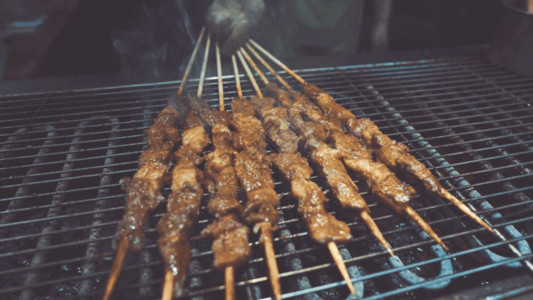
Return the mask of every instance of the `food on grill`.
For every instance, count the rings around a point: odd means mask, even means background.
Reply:
[[[279,212],[275,209],[279,204],[279,198],[274,189],[274,182],[271,175],[270,162],[265,149],[266,145],[264,131],[260,121],[253,116],[253,107],[245,99],[234,99],[232,102],[232,120],[231,125],[236,133],[235,145],[240,152],[235,154],[235,170],[242,188],[246,194],[247,199],[243,215],[248,224],[255,225],[254,231],[257,231],[262,224],[269,224],[268,227],[275,228],[279,217]]]
[[[233,156],[235,152],[232,133],[228,127],[231,116],[228,112],[219,112],[210,110],[202,100],[196,99],[202,119],[211,127],[212,141],[214,149],[211,153],[207,154],[205,168],[205,177],[210,197],[208,209],[216,219],[203,230],[202,236],[212,236],[214,240],[212,249],[215,257],[214,266],[217,268],[234,267],[247,260],[251,252],[248,240],[249,228],[240,222],[240,216],[244,209],[237,199],[239,184],[233,165]]]
[[[161,191],[165,183],[165,176],[169,167],[169,163],[173,149],[179,142],[180,137],[177,125],[179,118],[179,113],[173,106],[168,105],[159,113],[150,129],[147,130],[149,148],[143,152],[139,158],[140,169],[135,173],[132,179],[123,179],[123,186],[127,193],[125,211],[119,226],[114,244],[115,249],[118,245],[117,252],[108,282],[104,299],[108,299],[112,291],[120,270],[126,253],[128,249],[132,252],[138,252],[142,248],[143,240],[143,226],[146,220],[148,212],[154,209],[163,199]]]
[[[204,192],[202,187],[203,181],[203,174],[197,167],[202,161],[201,152],[211,141],[205,132],[201,121],[194,111],[190,111],[186,118],[182,135],[182,147],[175,152],[176,164],[172,170],[172,179],[171,192],[168,197],[167,210],[158,223],[158,229],[160,236],[158,242],[159,248],[166,265],[167,275],[172,285],[168,286],[169,291],[167,298],[171,297],[173,290],[180,294],[191,256],[191,252],[187,235],[190,228],[198,216],[202,197]]]
[[[343,242],[351,239],[350,230],[346,224],[336,219],[324,210],[323,204],[327,199],[315,183],[309,180],[312,170],[305,159],[297,152],[299,137],[295,135],[290,128],[287,112],[284,108],[273,107],[274,99],[270,98],[252,97],[251,101],[255,109],[264,118],[263,126],[269,138],[275,142],[275,147],[283,151],[279,154],[273,154],[273,162],[291,184],[291,193],[299,202],[298,209],[306,223],[313,239],[321,243],[327,244],[331,254],[352,294],[357,294],[352,283],[343,259],[335,242]],[[301,171],[301,174],[295,174]]]
[[[254,107],[263,120],[263,126],[269,139],[273,142],[275,148],[281,153],[290,152],[296,152],[298,149],[298,145],[301,139],[290,127],[290,121],[286,109],[274,106],[275,100],[269,97],[265,98],[252,97],[251,102]]]
[[[304,121],[300,113],[291,107],[292,101],[288,92],[279,88],[273,84],[267,84],[267,93],[272,94],[277,101],[286,108],[289,116],[289,120],[304,140],[304,147],[310,160],[317,168],[321,175],[325,178],[333,193],[339,201],[342,207],[357,210],[364,221],[375,236],[389,253],[393,255],[390,246],[375,223],[369,215],[369,209],[365,201],[359,193],[357,187],[348,174],[341,160],[341,155],[340,151],[333,149],[325,142],[327,135],[323,127],[319,124],[314,122]]]
[[[416,158],[409,154],[409,150],[407,146],[399,142],[392,140],[386,135],[380,131],[376,124],[366,118],[357,119],[350,111],[339,104],[328,94],[313,84],[306,83],[304,86],[305,93],[309,95],[322,110],[328,119],[333,120],[337,120],[352,134],[360,139],[366,147],[370,149],[377,159],[389,167],[403,174],[410,180],[415,180],[422,184],[426,190],[431,193],[446,199],[456,206],[468,216],[490,232],[494,232],[492,228],[478,216],[467,206],[449,192],[441,185],[436,177],[426,168],[424,164],[416,160]]]
[[[332,215],[326,212],[324,205],[328,200],[320,189],[317,184],[311,181],[310,177],[313,172],[306,159],[301,156],[298,152],[288,153],[272,154],[273,162],[276,167],[291,184],[291,195],[298,200],[298,210],[302,217],[306,223],[312,238],[319,243],[324,244],[331,242],[340,243],[348,241],[352,239],[350,230],[346,223],[338,220]]]
[[[371,151],[367,149],[357,137],[347,134],[340,126],[337,120],[328,120],[320,110],[304,95],[295,91],[291,91],[294,101],[291,106],[291,109],[305,115],[316,123],[322,125],[324,129],[327,133],[331,142],[340,153],[346,166],[357,174],[360,178],[364,180],[370,188],[373,194],[399,214],[406,214],[445,249],[448,250],[440,238],[422,218],[407,204],[412,200],[413,195],[416,191],[401,182],[383,163],[373,160]]]
[[[252,228],[255,233],[261,232],[260,242],[264,245],[274,294],[276,299],[281,299],[281,291],[279,283],[279,273],[275,260],[272,242],[272,233],[276,228],[279,217],[279,213],[276,208],[279,204],[279,198],[274,188],[274,182],[272,178],[271,163],[266,151],[265,133],[260,121],[254,115],[254,110],[252,106],[246,99],[236,98],[231,101],[232,113],[231,126],[235,133],[234,138],[234,145],[238,151],[234,156],[234,166],[237,177],[246,196],[246,202],[243,213],[243,217]],[[273,254],[268,254],[269,250]],[[269,262],[270,258],[274,261]]]
[[[307,225],[311,235],[315,241],[324,244],[331,242],[346,242],[352,238],[349,228],[345,223],[338,220],[325,211],[323,204],[328,200],[317,185],[311,181],[310,177],[313,172],[306,159],[301,156],[297,151],[297,146],[300,139],[289,127],[287,114],[285,109],[273,106],[274,99],[270,98],[263,98],[253,97],[252,102],[257,110],[264,119],[263,125],[267,130],[269,138],[274,138],[273,142],[278,149],[282,149],[279,153],[271,155],[274,164],[280,171],[288,182],[291,184],[291,194],[299,201],[298,210]],[[290,147],[284,147],[287,145],[293,145]]]

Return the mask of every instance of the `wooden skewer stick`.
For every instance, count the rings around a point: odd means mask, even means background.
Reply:
[[[281,299],[281,288],[279,280],[279,271],[275,257],[275,252],[273,247],[272,236],[272,228],[269,223],[263,223],[260,225],[261,233],[261,240],[263,244],[266,258],[267,266],[269,270],[269,275],[272,288],[274,296],[276,300]],[[236,51],[239,59],[243,65],[247,74],[255,89],[259,98],[262,99],[263,97],[255,80],[247,64],[246,64],[240,51]],[[238,76],[238,69],[235,61],[234,69],[236,79]],[[263,80],[268,81],[265,76]]]
[[[389,243],[386,240],[377,225],[371,217],[366,211],[360,212],[360,216],[370,230],[373,234],[388,252],[392,257],[394,254]],[[276,76],[279,80],[281,77],[278,73],[269,66],[268,65],[269,70]],[[259,55],[257,52],[254,54],[263,64],[267,64]],[[290,90],[291,88],[289,84],[285,82],[285,86]],[[255,70],[259,73],[262,72],[258,69]],[[249,62],[252,59],[248,57]],[[254,50],[251,47],[250,50]],[[252,64],[253,67],[256,64]],[[269,82],[265,82],[265,84],[267,83]]]
[[[347,284],[349,289],[352,294],[352,295],[356,295],[356,291],[354,287],[343,259],[341,254],[335,242],[329,242],[328,244],[328,248],[339,270]]]
[[[205,49],[203,63],[198,86],[197,95],[198,98],[202,98],[201,97],[203,90],[203,86],[205,78],[206,68],[209,54],[210,46],[210,35],[208,35]]]
[[[254,56],[254,57],[262,63],[276,78],[286,89],[291,90],[292,90],[292,87],[275,71],[259,54],[255,49],[253,49],[249,43],[246,43],[246,45],[249,50]]]
[[[533,0],[529,0],[528,3],[528,11],[529,13],[533,13]]]
[[[268,84],[269,82],[263,72],[261,72],[259,68],[251,58],[245,50],[245,49],[241,47],[240,50],[239,50],[246,59],[248,62],[252,67],[258,74],[265,84]]]
[[[193,64],[200,44],[203,38],[205,31],[205,27],[203,27],[198,38],[195,46],[188,63],[185,73],[183,77],[179,88],[177,92],[177,95],[181,97],[191,69]]]
[[[129,246],[130,242],[127,238],[121,238],[117,251],[113,265],[111,269],[110,276],[107,283],[105,293],[102,299],[107,300],[109,299],[119,275]]]
[[[260,225],[261,231],[262,241],[264,248],[271,284],[275,298],[277,300],[281,299],[281,287],[279,281],[279,271],[275,257],[275,252],[273,247],[272,236],[272,229],[269,223],[264,223]]]
[[[418,225],[429,235],[440,245],[444,248],[445,251],[449,252],[448,248],[443,242],[440,238],[432,229],[429,224],[425,222],[422,218],[411,206],[408,205],[402,210]]]
[[[248,41],[266,56],[277,64],[285,71],[292,76],[298,81],[302,84],[306,84],[306,81],[289,68],[279,60],[271,54],[261,46],[251,39]]]
[[[227,300],[231,300],[235,299],[234,277],[234,267],[232,266],[228,266],[226,267],[225,268],[225,299]]]
[[[226,266],[225,269],[225,300],[231,300],[235,299],[234,275],[234,266]],[[217,67],[217,74],[219,82],[219,87],[218,85],[219,92],[219,98],[222,92],[222,96],[219,100],[219,111],[225,111],[225,108],[223,96],[223,90],[221,74],[221,67],[219,70],[218,64]],[[218,45],[216,45],[217,59],[217,64],[220,62],[220,55],[218,51]]]
[[[256,92],[257,96],[261,99],[263,99],[263,95],[254,77],[248,65],[244,59],[240,51],[237,51],[237,55],[247,74]]]
[[[240,80],[239,76],[237,63],[234,55],[231,56],[234,71],[235,77],[235,78],[237,93],[239,98],[243,98],[242,89],[241,90]]]
[[[446,190],[444,189],[438,193],[440,194],[440,195],[461,210],[461,211],[491,233],[495,234],[495,232],[493,228],[484,221],[465,204],[458,199],[452,194]]]
[[[350,277],[339,250],[337,245],[333,242],[328,243],[328,248],[335,262],[338,267],[340,272],[347,284],[352,294],[355,295],[356,293],[355,289],[351,281]],[[248,66],[241,55],[239,50],[237,53],[246,71],[246,72],[258,94],[258,96],[260,92],[256,82]],[[256,72],[261,73],[259,69],[255,64],[251,64],[254,68]],[[246,57],[250,60],[252,59],[248,56]],[[266,80],[265,84],[269,82]]]
[[[173,296],[174,279],[174,275],[172,270],[167,270],[165,274],[164,287],[163,286],[162,300],[171,300]]]
[[[222,76],[221,63],[220,52],[218,44],[215,45],[216,53],[216,64],[217,68],[218,86],[219,103],[219,107],[220,111],[224,111],[224,96],[223,85]]]
[[[367,211],[363,211],[359,213],[361,218],[373,234],[382,245],[388,252],[391,256],[395,256],[392,250],[390,245],[384,237],[379,228]]]

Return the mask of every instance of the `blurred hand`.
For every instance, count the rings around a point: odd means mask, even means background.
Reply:
[[[265,7],[263,0],[214,0],[207,12],[206,20],[208,29],[222,48],[221,49],[224,54],[230,55],[240,48],[248,38],[251,31],[259,21],[264,11]]]

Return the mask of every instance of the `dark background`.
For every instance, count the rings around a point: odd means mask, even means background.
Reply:
[[[194,38],[203,24],[205,13],[210,1],[194,0],[175,1],[151,0],[115,0],[23,1],[3,0],[0,6],[2,49],[0,58],[3,80],[12,79],[119,73],[130,79],[149,81],[178,79],[185,61],[192,50]],[[444,48],[489,43],[502,13],[500,0],[394,0],[389,24],[388,51],[434,48]],[[369,27],[372,23],[373,7],[366,1],[361,28],[362,34],[355,53],[369,52]],[[42,25],[31,28],[30,32],[18,32],[13,24],[22,21],[34,20],[44,16],[45,20]],[[274,15],[279,7],[279,0],[267,0],[267,9]],[[318,56],[322,54],[310,52],[301,54],[305,56]]]

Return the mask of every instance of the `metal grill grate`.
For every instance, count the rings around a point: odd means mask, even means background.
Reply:
[[[378,298],[388,296],[422,298],[454,293],[476,286],[495,284],[502,280],[528,273],[520,261],[532,258],[530,244],[533,240],[533,112],[533,80],[508,73],[491,65],[482,57],[474,55],[367,65],[297,71],[306,81],[317,84],[360,117],[369,117],[389,136],[408,145],[415,156],[426,164],[448,189],[463,201],[470,204],[506,235],[508,242],[497,241],[443,200],[422,195],[412,204],[453,250],[446,254],[414,225],[382,206],[362,187],[362,194],[369,203],[373,216],[399,257],[390,258],[355,215],[341,210],[332,200],[327,209],[349,224],[356,240],[339,247],[361,297]],[[124,195],[118,180],[134,173],[138,156],[145,146],[144,132],[179,84],[171,82],[110,88],[1,96],[0,119],[0,290],[1,298],[40,299],[55,297],[98,297],[102,295],[113,258],[111,241],[123,211]],[[278,179],[276,189],[282,196],[280,225],[274,241],[284,297],[303,297],[307,299],[335,299],[348,297],[349,293],[326,249],[311,240],[298,216],[294,200],[289,196],[287,182]],[[162,204],[150,217],[145,246],[139,255],[128,255],[114,294],[116,298],[159,298],[163,277],[163,263],[157,248],[155,225],[165,210]],[[211,219],[204,206],[191,235],[193,252],[184,298],[205,299],[223,297],[223,276],[212,268],[211,241],[197,237]],[[255,236],[251,236],[253,258],[235,272],[237,298],[262,299],[271,295],[263,251]],[[207,78],[204,96],[216,107],[216,78]],[[531,291],[533,286],[509,286],[498,295],[511,295]],[[234,96],[233,78],[225,77],[226,103]],[[516,257],[507,246],[510,242],[524,254],[522,258]],[[253,91],[244,78],[244,95],[251,96]],[[292,86],[299,86],[292,78],[284,76]],[[319,177],[314,179],[324,187]]]

